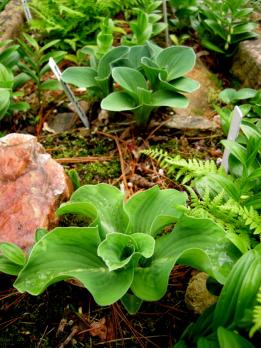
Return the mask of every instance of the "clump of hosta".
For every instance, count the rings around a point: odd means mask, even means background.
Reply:
[[[143,301],[156,301],[163,297],[167,290],[169,275],[176,262],[181,262],[203,270],[223,284],[230,270],[240,253],[226,237],[223,229],[208,219],[199,219],[184,215],[184,210],[187,197],[185,193],[170,189],[161,190],[156,186],[146,191],[137,193],[126,201],[122,192],[115,187],[105,184],[87,185],[80,188],[73,194],[70,201],[62,205],[58,210],[59,215],[70,213],[83,215],[91,219],[89,227],[62,227],[56,228],[39,239],[32,249],[27,262],[17,270],[18,276],[14,285],[19,291],[37,295],[43,292],[49,285],[59,281],[72,278],[81,282],[91,293],[98,305],[110,305],[120,299],[130,313],[135,313]],[[172,232],[166,232],[165,227],[176,224]],[[4,256],[7,260],[9,255]]]

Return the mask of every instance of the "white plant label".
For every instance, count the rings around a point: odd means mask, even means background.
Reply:
[[[239,107],[237,106],[236,105],[233,111],[233,115],[228,134],[227,139],[228,140],[234,141],[237,137],[239,133],[241,123],[243,116],[243,115]],[[230,153],[230,152],[226,147],[223,154],[222,163],[222,164],[227,174],[228,172],[229,166],[228,161]]]
[[[29,4],[28,6],[28,1],[26,0],[22,0],[22,3],[26,19],[28,21],[32,20],[32,15],[30,11]]]
[[[57,79],[60,83],[64,91],[71,102],[74,106],[74,108],[78,115],[81,120],[86,128],[89,128],[89,122],[87,117],[85,113],[81,107],[78,101],[68,85],[61,79],[62,74],[58,66],[52,57],[49,60],[49,65],[52,71]]]

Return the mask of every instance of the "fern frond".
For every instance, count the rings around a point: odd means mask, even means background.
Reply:
[[[181,183],[184,184],[196,178],[202,177],[211,173],[219,173],[222,169],[218,168],[213,160],[205,160],[205,161],[198,159],[186,159],[182,158],[178,155],[174,156],[175,157],[169,156],[167,152],[161,149],[148,149],[141,152],[150,157],[158,162],[160,167],[165,170],[169,174],[174,175],[177,181],[181,179]]]
[[[254,307],[253,312],[253,321],[254,325],[251,329],[249,333],[249,336],[252,337],[256,331],[261,329],[261,288],[260,286],[257,296],[257,300],[258,304]]]

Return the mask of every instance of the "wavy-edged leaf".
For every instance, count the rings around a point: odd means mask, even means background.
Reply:
[[[186,194],[173,189],[160,190],[158,186],[155,186],[150,189],[143,192],[137,193],[131,197],[125,205],[125,210],[129,218],[129,223],[127,233],[141,232],[147,234],[149,234],[155,237],[157,233],[161,231],[163,227],[175,222],[181,217],[183,213],[178,207],[185,205],[187,198]]]
[[[144,300],[150,301],[159,300],[165,293],[167,289],[169,275],[176,262],[186,264],[201,270],[207,273],[220,282],[224,283],[232,267],[241,254],[238,250],[226,237],[224,230],[209,219],[200,219],[184,216],[178,222],[172,232],[156,239],[155,252],[150,262],[142,264],[136,268],[131,289],[136,296]]]
[[[105,240],[101,242],[98,248],[97,253],[103,260],[111,272],[112,271],[128,266],[132,261],[131,267],[135,266],[135,264],[141,256],[148,258],[152,256],[154,251],[155,243],[154,238],[149,235],[145,235],[142,233],[135,233],[131,235],[128,235],[120,233],[111,233],[107,235]]]
[[[126,293],[129,288],[133,278],[133,270],[132,268],[110,272],[102,260],[97,254],[97,249],[100,242],[99,232],[97,227],[67,227],[65,228],[57,228],[52,231],[40,239],[34,246],[31,252],[27,263],[18,276],[14,286],[21,292],[27,292],[33,295],[38,295],[44,291],[48,286],[56,282],[73,278],[79,280],[92,294],[96,302],[100,305],[109,305],[120,299]]]

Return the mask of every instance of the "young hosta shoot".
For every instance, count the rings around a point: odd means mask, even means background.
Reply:
[[[25,265],[19,274],[14,286],[21,292],[26,291],[34,295],[41,294],[49,285],[61,280],[73,278],[81,282],[91,293],[98,305],[109,305],[121,299],[127,310],[131,313],[135,313],[143,301],[157,301],[166,293],[169,275],[173,267],[177,261],[187,264],[205,271],[220,282],[224,283],[231,268],[240,254],[225,236],[224,230],[208,219],[197,219],[183,215],[184,207],[186,200],[186,194],[172,189],[161,190],[156,186],[146,191],[137,193],[126,202],[123,193],[115,187],[105,184],[83,186],[76,191],[69,202],[62,205],[58,210],[59,215],[70,213],[83,215],[91,219],[91,224],[87,227],[60,227],[43,236],[34,246]],[[165,232],[164,228],[176,222],[175,227],[171,233]]]
[[[112,70],[112,76],[115,82],[120,86],[120,90],[115,91],[102,100],[101,107],[110,111],[125,111],[129,110],[133,112],[136,121],[139,126],[146,126],[149,120],[150,115],[153,109],[161,106],[165,106],[175,108],[185,108],[188,104],[188,99],[181,93],[189,93],[194,91],[199,87],[199,83],[189,78],[183,76],[194,68],[196,56],[192,48],[181,46],[177,46],[158,50],[158,52],[150,57],[142,57],[140,61],[141,68],[126,67],[114,67]]]

